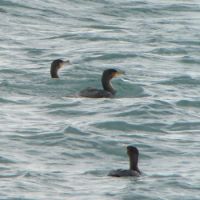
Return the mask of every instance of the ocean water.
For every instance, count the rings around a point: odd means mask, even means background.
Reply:
[[[0,110],[0,200],[111,200],[200,200],[200,195],[200,77],[200,0],[194,0],[38,0],[30,1],[24,0],[0,0]],[[117,91],[116,99],[92,99],[67,97],[89,86],[101,88],[100,78],[103,70],[109,68],[115,68],[123,70],[127,73],[111,82]],[[126,153],[126,145],[133,145],[139,148],[140,154],[139,166],[144,175],[138,178],[114,178],[106,176],[110,170],[120,168],[128,169],[128,159]],[[63,68],[60,72],[60,79],[54,80],[50,78],[49,70],[51,61],[58,58],[69,59],[72,64]]]

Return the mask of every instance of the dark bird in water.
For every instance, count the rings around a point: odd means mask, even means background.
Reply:
[[[127,153],[129,157],[130,167],[128,170],[119,169],[110,171],[108,175],[109,176],[117,177],[136,176],[140,176],[141,174],[140,169],[139,171],[138,164],[139,152],[137,148],[133,146],[127,146]]]
[[[52,78],[59,78],[58,74],[58,70],[64,66],[66,64],[70,64],[70,61],[69,60],[65,61],[64,61],[60,59],[56,59],[58,60],[54,60],[51,64],[51,66],[50,73]]]
[[[115,69],[108,69],[103,72],[101,81],[102,83],[103,89],[87,88],[83,90],[79,93],[79,96],[91,98],[113,98],[116,93],[116,92],[113,88],[111,83],[111,79],[120,75],[124,74],[124,72],[123,71],[119,71]]]

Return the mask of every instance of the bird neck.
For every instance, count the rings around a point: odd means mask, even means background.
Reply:
[[[52,67],[51,66],[51,71],[50,71],[52,79],[53,78],[59,78],[58,73],[58,69],[56,69]]]
[[[136,156],[129,156],[130,168],[130,170],[132,170],[136,171],[140,173],[140,171],[138,167],[138,157]]]
[[[108,80],[103,77],[102,78],[102,83],[103,89],[107,91],[112,93],[114,95],[116,92],[112,86],[111,82],[110,81],[112,80]]]

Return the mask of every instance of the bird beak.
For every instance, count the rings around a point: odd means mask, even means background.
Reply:
[[[121,75],[124,75],[126,73],[123,71],[117,71],[114,75],[114,77],[117,77]]]
[[[63,61],[64,64],[71,64],[69,60],[65,60],[67,61]]]

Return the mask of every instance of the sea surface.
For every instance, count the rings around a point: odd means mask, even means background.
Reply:
[[[194,0],[36,0],[32,1],[24,0],[0,0],[0,136],[0,200],[184,200],[200,200],[200,0]],[[75,98],[71,96],[87,86],[101,88],[101,73],[108,68],[115,68],[126,71],[126,74],[111,81],[117,92],[115,99],[103,99]],[[125,169],[129,167],[126,152],[126,145],[134,145],[140,150],[139,168],[143,173],[141,177],[135,178],[115,178],[106,176],[110,170],[120,168]],[[59,58],[71,61],[71,65],[59,70],[60,79],[51,79],[49,72],[51,61]]]

